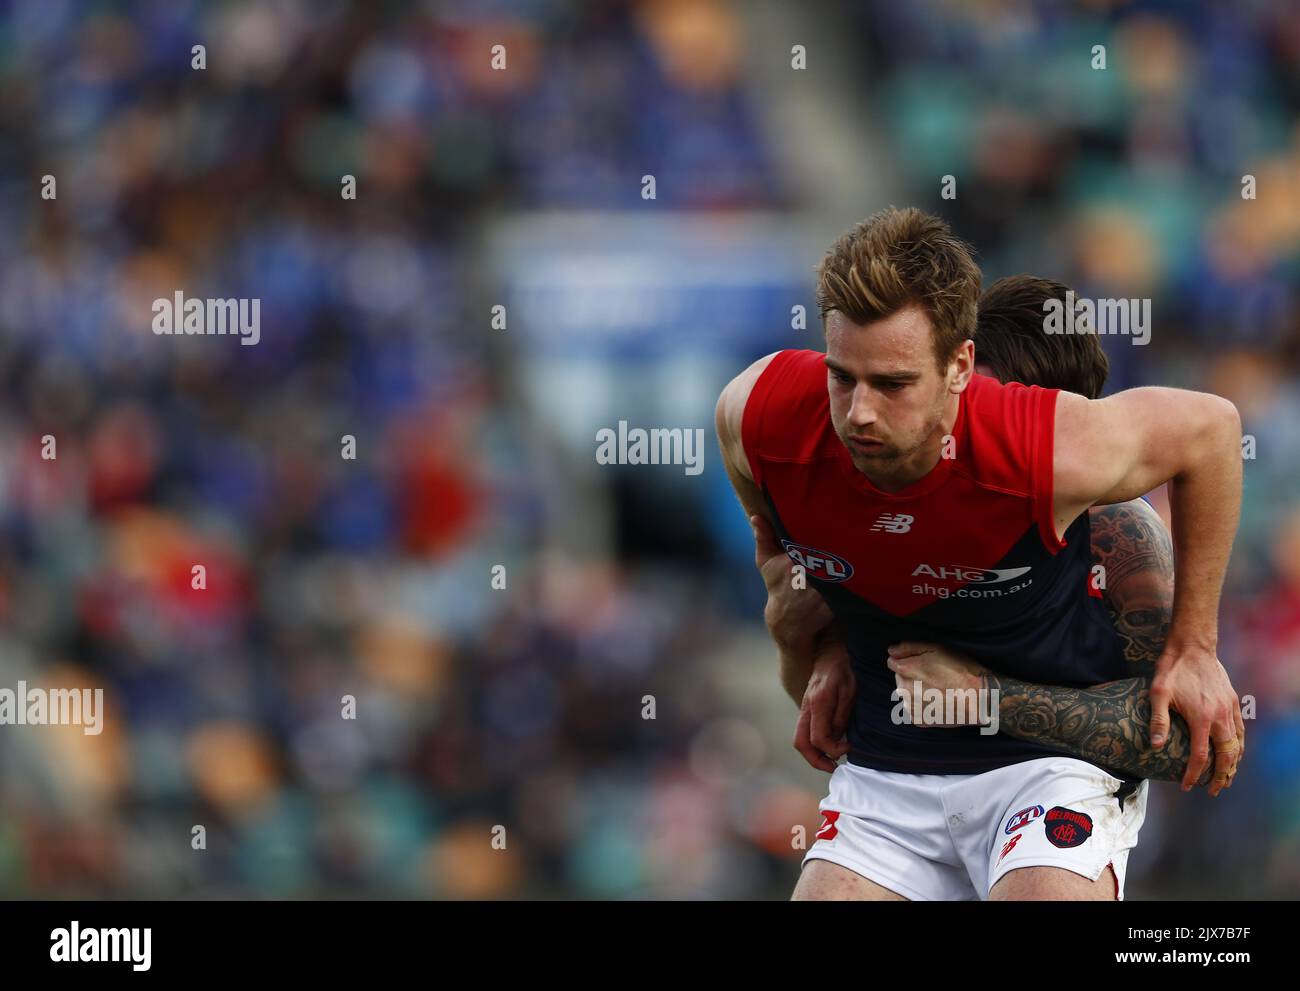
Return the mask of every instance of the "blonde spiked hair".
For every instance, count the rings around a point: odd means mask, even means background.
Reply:
[[[891,207],[867,218],[837,240],[818,267],[816,297],[824,327],[828,313],[837,310],[855,324],[865,324],[888,317],[912,303],[923,307],[932,321],[935,358],[941,373],[963,341],[975,338],[981,275],[971,256],[971,249],[954,235],[944,220],[915,208],[897,209]]]

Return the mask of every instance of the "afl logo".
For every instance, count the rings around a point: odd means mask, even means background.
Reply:
[[[809,576],[822,581],[831,582],[843,582],[853,575],[853,566],[836,555],[792,542],[788,540],[782,540],[782,544],[788,556],[797,564],[803,566]]]
[[[1005,828],[1005,834],[1010,835],[1031,821],[1042,816],[1044,811],[1041,804],[1023,809],[1009,818]]]

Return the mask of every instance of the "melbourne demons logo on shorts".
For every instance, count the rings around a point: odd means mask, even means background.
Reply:
[[[1044,822],[1047,839],[1057,848],[1073,848],[1081,845],[1090,837],[1093,827],[1092,819],[1086,814],[1057,806],[1047,811]]]
[[[847,580],[853,575],[853,567],[849,562],[829,552],[819,550],[787,540],[782,540],[782,544],[788,555],[796,564],[803,566],[808,575],[819,580],[829,582],[842,582]]]
[[[815,839],[829,841],[834,839],[838,833],[836,822],[840,815],[840,811],[823,811],[823,816],[824,820],[823,824],[816,833]]]
[[[1009,818],[1005,828],[1005,834],[1010,835],[1030,822],[1042,816],[1044,811],[1042,805],[1037,805],[1020,810]]]

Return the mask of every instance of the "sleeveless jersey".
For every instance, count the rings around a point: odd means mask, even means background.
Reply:
[[[784,548],[828,602],[847,643],[858,691],[848,732],[850,762],[888,772],[973,774],[1063,751],[999,734],[981,736],[978,727],[921,727],[895,721],[895,674],[886,667],[887,646],[904,640],[936,642],[965,654],[1001,674],[1040,684],[1079,687],[1133,676],[1103,601],[1090,593],[1091,559],[1089,515],[1084,512],[1058,540],[1052,520],[1053,445],[1056,391],[975,375],[961,396],[949,451],[926,476],[897,493],[881,491],[856,469],[831,423],[824,354],[813,351],[784,351],[775,356],[754,385],[743,414],[742,440],[754,480],[764,493]]]

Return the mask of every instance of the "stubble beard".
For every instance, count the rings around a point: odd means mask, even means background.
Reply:
[[[932,420],[922,439],[905,449],[901,449],[897,444],[887,442],[878,450],[869,454],[856,448],[838,431],[841,442],[845,445],[855,469],[869,478],[873,475],[884,478],[894,474],[918,454],[941,426],[945,408],[944,401],[947,394],[941,394],[932,411]]]

